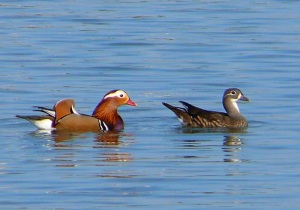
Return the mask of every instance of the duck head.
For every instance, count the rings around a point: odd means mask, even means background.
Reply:
[[[223,104],[224,108],[230,116],[231,115],[235,115],[240,113],[239,108],[236,102],[240,100],[250,102],[249,98],[246,97],[242,92],[242,91],[237,88],[232,88],[225,90],[223,97]]]
[[[131,100],[127,93],[125,91],[121,90],[111,90],[113,91],[109,91],[103,98],[101,102],[106,104],[112,107],[117,108],[120,106],[124,105],[137,106],[137,104]]]
[[[112,130],[120,130],[124,128],[124,125],[123,120],[120,115],[119,115],[117,110],[120,106],[124,105],[137,106],[137,104],[131,100],[127,93],[125,91],[121,90],[113,90],[106,93],[93,112],[92,116],[106,123],[111,129]]]

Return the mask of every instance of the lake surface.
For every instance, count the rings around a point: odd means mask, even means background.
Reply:
[[[257,1],[130,1],[56,1],[14,1],[1,1],[0,8],[0,65],[1,124],[0,183],[0,209],[7,209],[228,209],[295,209],[300,207],[300,160],[299,117],[300,17],[298,1],[267,0]],[[15,114],[30,115],[38,113],[32,111],[34,105],[52,107],[54,103],[63,98],[75,98],[78,112],[90,114],[104,94],[111,89],[124,89],[139,107],[121,107],[119,111],[125,122],[125,130],[119,133],[90,133],[63,135],[39,132],[27,121],[15,118]],[[239,108],[249,121],[249,128],[239,132],[221,130],[200,130],[183,128],[173,113],[161,105],[162,101],[177,105],[180,99],[206,109],[223,111],[221,100],[224,90],[230,87],[239,87],[252,103],[239,103]]]

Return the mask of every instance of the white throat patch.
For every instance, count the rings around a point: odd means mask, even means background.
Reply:
[[[238,104],[237,106],[236,100],[232,100],[232,103],[235,108],[238,112],[240,112],[239,109]]]

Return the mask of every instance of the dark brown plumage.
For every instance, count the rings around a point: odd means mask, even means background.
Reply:
[[[241,114],[237,105],[236,101],[240,100],[245,101],[251,101],[247,97],[246,98],[239,89],[235,88],[226,89],[223,96],[223,106],[227,113],[213,111],[209,111],[204,109],[199,108],[188,103],[183,101],[179,101],[183,104],[184,108],[179,107],[175,107],[167,103],[163,102],[163,106],[164,105],[171,110],[176,114],[178,118],[184,125],[192,127],[211,128],[223,127],[232,128],[238,128],[247,127],[248,123],[245,117]]]

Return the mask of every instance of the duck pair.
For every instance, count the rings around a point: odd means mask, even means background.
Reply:
[[[16,117],[22,118],[29,121],[39,129],[62,131],[80,132],[95,131],[106,131],[110,130],[119,131],[124,129],[124,122],[117,110],[120,106],[124,105],[137,106],[136,102],[133,102],[125,91],[121,90],[112,90],[105,95],[94,110],[91,116],[78,113],[75,109],[75,103],[73,99],[65,99],[58,101],[54,106],[52,110],[44,107],[36,107],[38,111],[45,113],[47,115],[39,116],[27,116],[17,115]],[[176,107],[163,102],[164,105],[176,114],[178,118],[184,125],[192,127],[213,128],[217,127],[238,128],[247,127],[248,123],[245,117],[240,112],[236,102],[239,100],[246,101],[250,101],[239,89],[235,88],[225,90],[223,97],[223,105],[226,113],[205,110],[194,106],[184,101],[180,101],[184,107]]]

